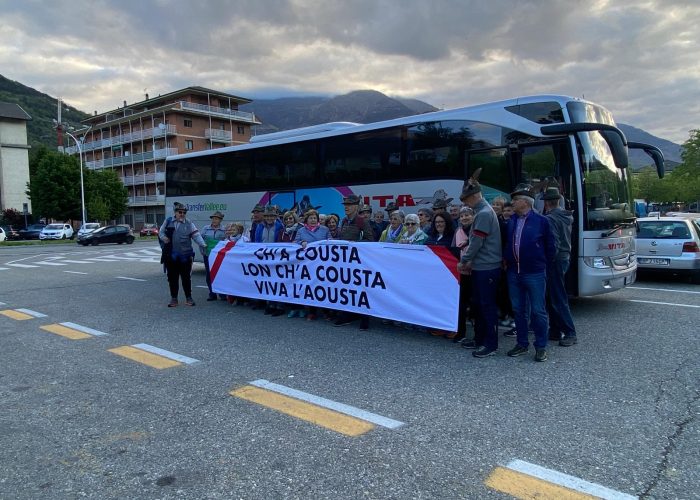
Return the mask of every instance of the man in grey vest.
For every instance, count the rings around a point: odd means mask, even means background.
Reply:
[[[167,274],[171,297],[168,307],[176,307],[178,303],[179,286],[181,281],[186,300],[185,304],[190,307],[195,305],[192,296],[191,275],[193,259],[195,254],[192,245],[193,240],[200,248],[203,255],[206,251],[206,244],[194,223],[186,219],[187,206],[175,201],[174,208],[174,217],[168,217],[160,228],[159,237],[163,244],[163,250],[162,261],[166,267]]]

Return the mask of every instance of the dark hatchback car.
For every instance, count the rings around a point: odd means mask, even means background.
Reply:
[[[34,239],[38,240],[41,232],[45,226],[44,224],[33,224],[19,231],[19,235],[20,239],[25,240],[34,240]]]
[[[91,245],[97,245],[105,243],[111,243],[124,244],[122,243],[132,244],[135,238],[131,229],[128,225],[111,225],[102,227],[88,234],[79,236],[77,243],[84,246]]]
[[[13,241],[18,240],[20,239],[20,235],[18,230],[14,227],[10,225],[6,226],[2,226],[2,227],[5,232],[7,241]]]

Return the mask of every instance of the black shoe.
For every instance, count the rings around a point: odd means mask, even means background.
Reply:
[[[284,310],[280,309],[274,309],[270,314],[272,317],[276,317],[284,314],[285,312]]]
[[[273,313],[273,309],[269,307],[265,307],[264,314],[267,315],[271,315]]]
[[[528,348],[527,347],[523,347],[519,345],[516,345],[516,346],[507,352],[507,356],[512,357],[516,357],[522,355],[527,354],[528,350]]]
[[[484,358],[486,357],[495,355],[497,349],[491,348],[484,346],[479,347],[479,348],[472,352],[472,356],[479,358]]]
[[[539,362],[543,362],[547,360],[547,353],[546,349],[536,349],[535,361]]]
[[[210,301],[216,301],[217,299],[217,295],[215,294],[209,294],[208,298],[205,300]]]
[[[455,343],[457,343],[461,341],[465,338],[465,334],[457,334],[456,336],[452,338],[452,342]]]
[[[517,337],[517,335],[516,328],[512,328],[507,331],[503,333],[503,336],[512,338]]]
[[[194,306],[196,305],[192,297],[187,297],[186,300],[185,305],[188,306]]]
[[[551,341],[560,341],[562,337],[563,336],[559,333],[549,333],[548,335],[548,339]]]
[[[334,322],[334,326],[336,327],[340,327],[350,325],[352,322],[352,320],[348,319],[338,319]]]
[[[573,346],[573,345],[577,344],[577,337],[575,336],[565,336],[559,341],[559,345],[565,347]]]
[[[360,324],[359,329],[361,331],[367,331],[369,328],[369,319],[365,317],[360,320]]]
[[[461,344],[461,347],[465,349],[476,349],[479,347],[474,340],[463,340]]]

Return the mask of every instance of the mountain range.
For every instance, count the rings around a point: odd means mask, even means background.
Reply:
[[[253,112],[264,123],[257,127],[257,134],[285,130],[328,122],[345,121],[361,123],[370,123],[434,111],[439,109],[421,100],[387,96],[380,92],[372,90],[359,90],[342,95],[328,96],[290,97],[274,99],[259,99],[240,107],[245,111]],[[57,99],[0,75],[0,102],[18,103],[32,118],[27,125],[29,144],[33,147],[44,145],[52,149],[57,145],[53,122],[57,114]],[[617,124],[630,141],[647,143],[659,147],[664,154],[668,171],[680,162],[681,146],[670,141],[654,136],[643,130],[623,123]],[[77,125],[90,115],[64,103],[62,120]],[[631,167],[636,170],[653,163],[644,153],[634,150],[630,152]]]

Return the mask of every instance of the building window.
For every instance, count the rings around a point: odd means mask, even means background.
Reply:
[[[188,150],[193,150],[193,140],[185,140],[185,149]]]
[[[193,126],[192,121],[191,119],[184,119],[184,127],[192,128],[191,127]]]
[[[245,133],[245,127],[243,126],[237,126],[237,133],[241,135],[244,135]]]

